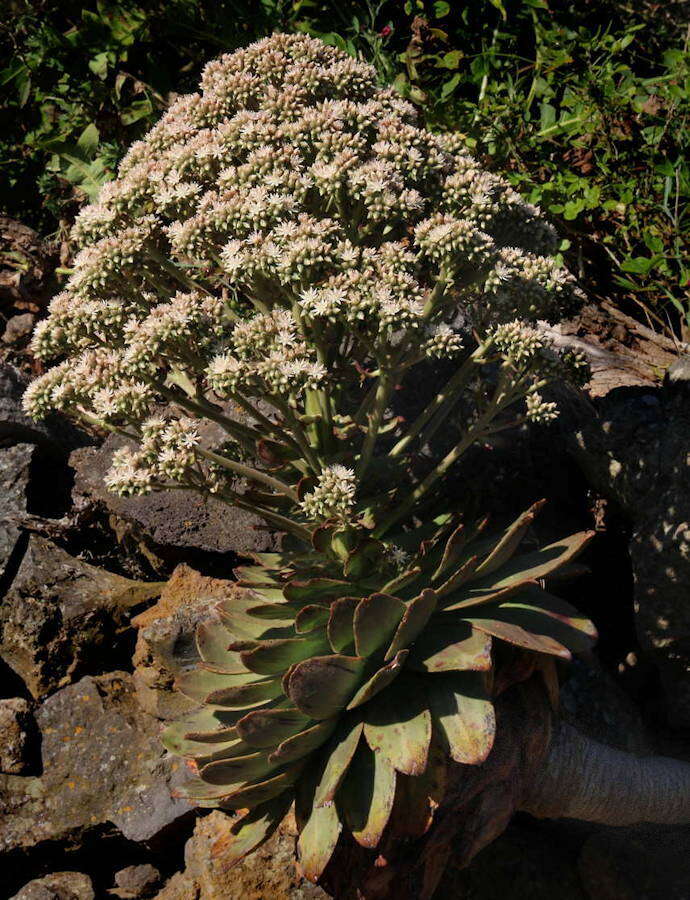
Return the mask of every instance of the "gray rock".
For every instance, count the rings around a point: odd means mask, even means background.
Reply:
[[[54,451],[64,453],[92,442],[87,435],[69,423],[64,417],[54,414],[39,422],[33,420],[22,409],[22,399],[28,380],[14,367],[6,363],[0,363],[0,440],[10,439],[16,442],[24,442],[41,444]]]
[[[125,900],[129,898],[141,898],[150,896],[161,879],[159,871],[153,866],[149,864],[128,866],[115,874],[115,887],[109,893]]]
[[[117,672],[95,678],[88,677],[59,691],[43,703],[35,716],[42,735],[43,776],[35,778],[0,777],[0,849],[30,848],[46,841],[78,840],[87,830],[111,823],[130,841],[148,841],[192,809],[187,802],[171,795],[185,779],[184,765],[166,755],[160,743],[158,722],[140,710],[135,700],[130,675]]]
[[[90,878],[85,874],[74,872],[58,872],[32,881],[25,885],[11,900],[94,900],[95,895]]]
[[[35,449],[33,445],[24,443],[0,449],[0,585],[6,573],[6,567],[14,552],[21,532],[20,525],[22,518],[26,515],[27,491],[29,481],[31,460]]]
[[[690,406],[682,393],[668,388],[657,390],[622,388],[614,391],[598,402],[598,418],[582,419],[576,429],[576,455],[589,479],[602,494],[614,500],[629,518],[632,528],[630,552],[635,582],[634,595],[636,629],[643,651],[658,667],[667,699],[667,713],[672,724],[690,727],[690,605],[687,601],[687,586],[690,582]]]
[[[82,505],[89,500],[103,505],[111,514],[132,524],[138,532],[150,538],[156,547],[165,550],[199,550],[219,553],[268,550],[274,548],[274,538],[256,516],[228,505],[213,497],[204,497],[193,491],[179,490],[156,492],[146,496],[124,498],[107,491],[103,479],[111,465],[113,452],[127,442],[122,437],[110,435],[101,448],[84,448],[73,453],[69,461],[75,471],[75,503]]]
[[[30,726],[31,718],[29,703],[23,698],[0,699],[0,772],[8,774],[20,774],[27,766],[27,752],[29,741],[28,730]]]
[[[86,671],[102,669],[116,643],[119,631],[128,621],[129,610],[134,606],[159,595],[161,584],[137,582],[92,566],[71,556],[42,537],[32,535],[23,559],[11,586],[0,605],[0,656],[25,682],[32,695],[37,698],[68,683]]]

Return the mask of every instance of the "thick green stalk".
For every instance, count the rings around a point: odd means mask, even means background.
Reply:
[[[455,446],[395,509],[393,513],[374,531],[373,536],[379,538],[383,536],[392,525],[409,515],[424,496],[447,472],[460,458],[470,446],[490,431],[490,424],[502,409],[514,401],[516,396],[513,390],[505,390],[505,378],[501,377],[494,396],[485,410],[467,431],[463,437]]]
[[[463,388],[471,376],[473,367],[479,360],[485,351],[485,347],[481,345],[460,367],[434,399],[409,427],[404,435],[389,452],[389,456],[398,457],[405,451],[426,425],[435,415],[442,416],[439,423],[447,416],[458,399]]]
[[[263,472],[211,451],[197,448],[196,453],[209,461],[213,462],[246,479],[257,481],[297,502],[298,500],[295,490],[289,485]]]
[[[362,480],[371,461],[385,411],[395,384],[395,372],[382,370],[376,390],[373,408],[369,418],[369,426],[364,440],[356,473],[358,480]]]

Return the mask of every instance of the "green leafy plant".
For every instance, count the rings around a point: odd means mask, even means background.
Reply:
[[[237,591],[198,633],[202,664],[179,685],[204,708],[167,731],[168,746],[195,759],[199,774],[187,794],[200,803],[251,810],[238,824],[236,857],[264,840],[296,797],[302,861],[311,878],[319,878],[343,825],[364,846],[375,846],[402,790],[417,818],[438,803],[446,759],[479,764],[491,750],[494,734],[492,699],[520,673],[539,667],[554,690],[554,672],[542,656],[566,657],[591,643],[595,631],[568,604],[546,592],[541,581],[567,566],[592,535],[578,534],[534,552],[518,553],[539,504],[502,532],[484,537],[485,523],[464,524],[446,499],[449,473],[471,446],[521,422],[550,422],[557,409],[541,392],[555,377],[587,378],[582,358],[554,351],[534,324],[573,312],[581,301],[572,280],[554,258],[555,233],[506,181],[481,169],[457,135],[435,135],[419,125],[415,109],[389,88],[379,88],[374,69],[308,36],[277,35],[207,64],[199,93],[181,97],[124,157],[117,177],[77,216],[72,238],[82,245],[68,283],[32,337],[35,355],[55,364],[25,392],[25,409],[35,417],[56,410],[125,438],[105,482],[125,496],[181,486],[255,512],[283,535],[282,549],[239,571]],[[414,417],[394,414],[395,391],[427,376],[430,362],[443,361],[448,374]],[[453,440],[442,458],[424,451],[441,427]],[[202,433],[210,422],[224,435],[209,442]]]
[[[434,806],[442,801],[448,760],[472,766],[484,761],[492,749],[496,725],[491,699],[511,682],[499,683],[507,645],[528,650],[520,677],[539,667],[552,691],[557,689],[557,678],[549,657],[568,659],[571,651],[590,649],[595,633],[592,625],[564,601],[543,590],[539,582],[573,560],[593,535],[583,533],[530,553],[517,552],[539,506],[530,509],[501,534],[484,537],[485,521],[468,528],[436,524],[396,535],[396,545],[414,549],[402,573],[392,571],[385,543],[368,540],[355,544],[337,525],[323,525],[312,537],[321,558],[317,567],[313,550],[256,555],[256,565],[237,569],[238,591],[219,606],[220,623],[201,625],[197,638],[202,664],[178,683],[182,693],[204,704],[200,710],[172,724],[162,738],[169,749],[194,761],[200,775],[184,791],[194,802],[229,809],[252,808],[237,826],[236,859],[265,840],[280,823],[294,799],[300,836],[297,848],[305,877],[319,879],[344,828],[364,847],[376,847],[388,825],[408,838],[421,836],[432,824]]]

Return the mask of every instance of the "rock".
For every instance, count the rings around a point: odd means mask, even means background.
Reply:
[[[22,397],[29,381],[14,367],[5,363],[0,363],[0,440],[10,439],[16,442],[25,442],[41,444],[53,452],[66,453],[76,448],[90,444],[91,440],[85,433],[75,427],[62,416],[54,414],[39,422],[32,419],[22,409]]]
[[[11,900],[94,900],[95,896],[91,880],[88,876],[81,873],[67,871],[56,873],[31,881],[20,890]]]
[[[619,388],[598,402],[598,418],[582,419],[574,430],[576,443],[574,451],[589,480],[601,493],[619,506],[631,524],[630,554],[634,577],[635,626],[642,649],[659,669],[667,701],[667,713],[671,724],[690,727],[690,606],[687,602],[687,585],[690,581],[690,407],[682,392],[665,388],[656,390]]]
[[[690,829],[647,826],[639,826],[634,828],[608,829],[596,833],[589,837],[581,851],[578,869],[589,900],[686,900],[690,894]]]
[[[205,576],[183,564],[176,567],[169,581],[163,589],[158,603],[133,619],[132,624],[139,629],[133,663],[135,670],[133,678],[138,700],[143,709],[152,715],[166,719],[174,718],[197,704],[172,689],[175,678],[195,664],[198,658],[195,641],[195,633],[197,624],[214,616],[213,609],[220,600],[230,595],[234,582]]]
[[[107,491],[103,479],[110,467],[113,451],[126,442],[122,438],[111,435],[99,449],[85,448],[72,453],[70,463],[75,471],[75,503],[83,505],[85,499],[90,499],[106,507],[111,514],[129,522],[141,533],[149,537],[161,555],[172,550],[197,550],[216,553],[263,551],[274,548],[274,539],[257,517],[248,512],[231,507],[217,499],[204,497],[191,490],[160,491],[144,496],[124,498]]]
[[[655,749],[645,729],[640,711],[630,697],[609,673],[592,656],[586,659],[575,657],[569,665],[567,671],[567,678],[561,688],[560,697],[560,716],[583,733],[600,742],[634,754],[653,754]]]
[[[46,841],[77,841],[87,830],[111,823],[130,841],[150,841],[192,809],[186,801],[173,798],[171,794],[186,778],[183,764],[168,757],[160,743],[158,722],[141,711],[136,703],[130,676],[126,673],[118,672],[96,678],[88,677],[59,691],[46,700],[37,712],[36,719],[42,735],[43,776],[34,778],[0,777],[0,849],[30,848]]]
[[[29,312],[9,318],[2,336],[2,342],[11,345],[16,345],[27,341],[33,329],[35,321],[35,316]]]
[[[31,714],[28,702],[22,698],[0,699],[0,772],[7,774],[20,774],[28,765],[27,750],[29,739],[28,731],[31,721]]]
[[[22,518],[26,515],[27,494],[32,456],[34,452],[34,446],[30,444],[18,444],[0,450],[0,593],[2,592],[4,579],[9,561],[15,552],[21,532],[20,525]]]
[[[271,839],[235,866],[228,866],[228,851],[234,839],[231,830],[233,819],[217,810],[197,822],[192,836],[185,846],[185,872],[174,876],[157,896],[156,900],[245,900],[252,898],[271,900],[323,900],[328,896],[322,889],[300,877],[296,869],[294,848],[296,833],[294,822],[289,816]]]
[[[0,656],[25,682],[32,695],[37,698],[68,683],[87,671],[100,671],[112,656],[119,632],[128,622],[129,609],[160,594],[160,584],[134,581],[92,566],[71,556],[42,537],[32,535],[20,566],[9,590],[0,604]]]
[[[159,871],[153,866],[149,864],[128,866],[115,874],[115,887],[108,892],[124,900],[131,898],[142,898],[151,896],[155,888],[159,884],[161,877]]]
[[[479,853],[467,868],[458,868],[451,857],[435,895],[435,900],[496,900],[503,897],[513,900],[587,900],[578,876],[577,859],[569,850],[569,842],[560,823],[540,822],[523,819],[513,821],[504,833]]]

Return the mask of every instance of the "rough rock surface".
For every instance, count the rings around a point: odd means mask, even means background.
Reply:
[[[115,874],[115,886],[109,893],[124,900],[150,897],[161,880],[160,871],[150,864],[128,866]]]
[[[173,690],[174,679],[198,660],[195,639],[196,625],[214,616],[213,608],[222,599],[231,593],[233,581],[204,576],[183,563],[176,568],[156,604],[134,618],[132,624],[139,629],[133,664],[135,668],[133,679],[139,703],[146,712],[163,719],[174,718],[197,704]]]
[[[25,770],[28,763],[27,754],[31,716],[30,708],[28,702],[22,698],[9,698],[0,700],[0,773],[9,774],[19,774]]]
[[[690,829],[668,828],[641,826],[636,828],[602,830],[589,837],[581,851],[578,869],[589,900],[686,900],[690,894]]]
[[[87,875],[81,873],[67,871],[52,874],[32,881],[25,885],[11,900],[94,900],[95,896],[91,880]]]
[[[667,710],[670,722],[685,727],[690,726],[690,605],[687,601],[687,586],[690,580],[690,394],[688,385],[654,390],[621,388],[611,392],[598,403],[598,419],[581,420],[576,436],[576,454],[588,477],[598,490],[618,504],[631,523],[630,553],[635,581],[634,597],[636,629],[642,647],[659,668],[668,701]]]
[[[31,694],[37,698],[70,682],[81,673],[101,667],[111,651],[132,607],[159,594],[160,584],[137,582],[92,566],[71,556],[42,537],[32,535],[25,554],[12,584],[0,604],[0,657],[23,678]]]
[[[229,867],[227,857],[233,838],[231,831],[233,819],[217,810],[197,822],[193,835],[185,847],[185,871],[174,876],[157,896],[155,900],[248,900],[252,898],[270,900],[318,900],[328,897],[322,889],[300,877],[295,866],[294,853],[295,832],[294,823],[288,818],[269,841],[234,867]]]
[[[0,849],[29,848],[42,842],[76,838],[86,830],[110,822],[130,841],[148,841],[190,810],[188,802],[171,797],[171,793],[184,779],[183,764],[166,757],[159,740],[159,724],[137,707],[129,674],[116,672],[96,678],[86,677],[76,684],[64,688],[46,700],[35,716],[42,735],[43,774],[39,777],[26,778],[6,776],[0,780]]]
[[[107,491],[103,479],[110,467],[113,452],[127,442],[123,438],[111,435],[99,449],[83,448],[72,454],[70,462],[75,471],[75,502],[82,505],[90,500],[104,505],[111,514],[132,524],[137,530],[151,539],[156,547],[164,550],[199,550],[216,553],[263,551],[274,548],[274,538],[256,516],[242,510],[232,508],[217,499],[204,497],[193,491],[177,490],[157,492],[146,496],[123,498]]]
[[[14,553],[21,532],[20,523],[26,512],[27,495],[30,473],[30,467],[34,449],[32,444],[21,443],[0,450],[0,585],[2,585],[8,563]]]
[[[583,733],[602,743],[636,754],[652,754],[655,749],[646,730],[639,710],[629,696],[607,671],[593,657],[589,659],[574,659],[567,668],[567,678],[560,691],[560,716]]]

